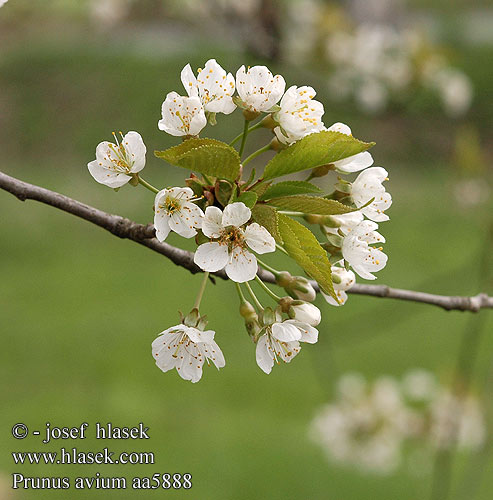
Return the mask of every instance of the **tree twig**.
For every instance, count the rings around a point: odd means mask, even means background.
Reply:
[[[175,264],[182,267],[195,274],[202,271],[193,261],[193,253],[159,241],[155,237],[155,231],[152,224],[142,225],[121,216],[110,214],[53,191],[19,180],[0,171],[0,188],[12,194],[22,201],[33,200],[49,205],[93,223],[105,229],[118,237],[129,239],[147,247],[165,256]],[[493,298],[483,293],[471,297],[461,296],[446,296],[393,288],[383,285],[355,284],[347,293],[377,297],[397,299],[434,305],[446,310],[453,310],[477,312],[481,309],[493,309]],[[259,277],[266,282],[275,283],[274,276],[269,272],[259,268]],[[213,274],[223,279],[228,279],[224,271],[219,271]],[[319,292],[317,284],[313,282],[314,288]]]

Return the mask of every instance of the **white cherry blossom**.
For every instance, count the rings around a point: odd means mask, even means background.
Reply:
[[[381,234],[377,232],[378,226],[375,222],[365,220],[357,226],[343,239],[342,250],[342,254],[345,259],[359,276],[365,279],[372,280],[377,279],[371,272],[377,272],[385,267],[388,258],[386,254],[382,252],[382,247],[376,248],[369,245],[373,244],[386,242],[384,238]]]
[[[281,322],[280,320],[264,327],[264,331],[257,342],[256,353],[256,360],[259,367],[267,374],[271,372],[274,362],[279,363],[279,359],[287,363],[291,361],[299,352],[301,348],[299,342],[316,343],[318,340],[318,330],[309,324],[294,320],[288,320]]]
[[[384,213],[392,204],[392,199],[390,193],[386,192],[385,188],[382,183],[388,179],[388,173],[383,167],[372,167],[361,172],[352,184],[351,191],[351,196],[356,206],[360,208],[373,198],[375,199],[371,204],[361,209],[362,213],[375,222],[381,222],[389,220],[389,216]]]
[[[235,110],[236,106],[233,102],[232,97],[235,90],[235,82],[232,74],[227,72],[217,63],[215,59],[210,59],[205,64],[204,69],[199,69],[196,78],[189,63],[184,67],[181,73],[181,80],[189,97],[198,97],[206,111],[214,113],[220,113],[229,114]]]
[[[202,219],[204,215],[201,209],[193,203],[194,195],[193,191],[189,188],[172,187],[174,188],[160,190],[155,197],[154,212],[154,224],[156,231],[156,236],[159,241],[164,241],[171,230],[186,238],[191,238],[197,234],[196,229],[201,227]]]
[[[166,98],[162,105],[162,118],[158,123],[158,128],[173,136],[197,136],[207,123],[204,109],[201,101],[198,96],[188,97],[181,96],[175,92],[169,92]]]
[[[120,142],[114,132],[115,143],[104,141],[99,144],[96,149],[96,160],[91,161],[88,165],[89,172],[97,182],[108,186],[112,188],[118,188],[129,182],[134,174],[140,171],[144,168],[146,159],[146,147],[139,133],[131,131],[124,136],[120,132],[121,138]]]
[[[185,380],[189,380],[194,383],[200,380],[202,373],[202,368],[205,361],[209,364],[210,359],[218,369],[225,366],[225,360],[222,352],[214,340],[215,332],[211,330],[203,331],[196,328],[187,326],[183,324],[179,324],[168,329],[162,332],[152,343],[152,353],[158,367],[164,372],[168,371],[175,368],[181,377]]]
[[[202,224],[202,231],[206,237],[217,240],[200,245],[195,253],[194,261],[201,269],[211,272],[219,271],[224,268],[229,278],[236,282],[245,282],[253,279],[256,275],[258,266],[256,257],[249,251],[248,247],[256,252],[261,254],[275,251],[275,240],[265,228],[254,222],[244,227],[251,217],[251,211],[243,202],[237,202],[226,206],[223,212],[217,207],[211,206],[207,207]]]
[[[282,98],[280,104],[281,109],[275,114],[275,118],[279,125],[274,130],[279,141],[284,144],[290,144],[312,133],[320,131],[324,129],[324,125],[322,121],[324,110],[323,104],[313,99],[316,93],[312,87],[305,86],[301,87],[292,86],[286,92]]]
[[[1,7],[6,4],[8,0],[0,0],[0,7]]]
[[[365,151],[341,160],[333,162],[333,164],[339,173],[347,174],[363,170],[373,164],[373,158],[369,152]],[[330,126],[327,130],[341,133],[347,135],[352,135],[350,127],[342,123],[338,122]]]
[[[263,66],[256,66],[246,69],[244,65],[239,68],[236,74],[236,89],[246,109],[255,112],[269,111],[281,98],[285,90],[285,79],[280,75],[273,76],[267,67]]]
[[[335,280],[333,283],[335,293],[339,300],[339,304],[333,297],[322,292],[322,294],[325,299],[330,305],[337,306],[344,305],[348,299],[346,291],[352,287],[355,283],[355,275],[351,270],[347,270],[343,267],[336,266],[332,266],[331,270],[333,275],[337,276],[341,280],[338,284]]]

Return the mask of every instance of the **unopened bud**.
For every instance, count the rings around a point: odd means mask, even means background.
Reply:
[[[292,290],[294,294],[298,299],[310,302],[314,301],[316,297],[316,292],[309,280],[301,276],[295,276],[295,282],[294,286]]]
[[[247,320],[256,319],[258,319],[258,316],[252,304],[247,301],[245,301],[241,303],[240,308],[240,315]]]
[[[304,214],[304,219],[310,224],[323,224],[323,223],[325,216],[313,214],[306,214],[305,216]]]
[[[302,322],[306,323],[312,326],[316,326],[320,323],[321,319],[321,312],[315,305],[308,303],[299,301],[299,304],[293,303],[289,309],[288,313],[290,318]]]
[[[275,276],[276,280],[276,283],[280,286],[284,288],[288,287],[292,283],[293,279],[292,275],[288,272],[286,271],[282,271]]]

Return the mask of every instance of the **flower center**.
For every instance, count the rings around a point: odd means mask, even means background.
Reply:
[[[234,226],[230,226],[225,228],[222,233],[220,237],[220,243],[227,244],[230,250],[238,246],[243,247],[245,244],[244,234],[242,229]]]

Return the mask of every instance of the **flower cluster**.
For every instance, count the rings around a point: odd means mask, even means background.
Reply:
[[[114,134],[114,142],[101,142],[96,149],[96,159],[87,165],[96,182],[117,190],[126,184],[143,186],[154,193],[153,218],[156,244],[164,244],[171,232],[195,242],[194,264],[205,273],[193,309],[179,324],[163,331],[153,343],[152,350],[157,366],[165,372],[175,367],[182,378],[196,383],[201,377],[203,364],[212,361],[218,369],[225,365],[223,354],[215,342],[213,330],[205,330],[206,319],[198,312],[210,272],[234,281],[240,301],[240,311],[247,331],[256,346],[257,365],[268,374],[276,361],[290,362],[300,352],[300,343],[317,343],[321,312],[312,302],[316,299],[315,286],[319,287],[328,303],[338,306],[346,302],[348,289],[355,284],[355,273],[366,279],[375,279],[374,273],[386,266],[387,258],[380,245],[386,240],[377,231],[379,222],[389,220],[386,211],[392,201],[383,184],[389,174],[382,167],[373,167],[373,159],[367,149],[373,145],[355,139],[348,125],[337,122],[327,128],[323,122],[324,107],[311,86],[286,86],[284,78],[263,66],[239,67],[235,77],[211,58],[195,73],[188,63],[180,73],[185,95],[170,91],[163,100],[158,128],[171,135],[182,138],[182,144],[154,154],[172,165],[192,170],[184,186],[155,187],[140,176],[146,161],[146,146],[138,132]],[[244,132],[229,143],[198,137],[207,124],[215,125],[218,114],[230,115],[237,109],[243,110]],[[308,278],[281,271],[262,261],[258,256],[278,250],[289,255],[306,272]],[[242,159],[247,136],[257,129],[270,130],[270,138],[266,146]],[[245,167],[252,159],[269,150],[276,153],[257,179],[253,170],[244,180]],[[339,176],[331,193],[309,181],[326,176],[330,171],[345,176],[359,173],[353,183]],[[276,304],[264,308],[250,284],[254,279]],[[288,295],[279,297],[261,280],[268,274]],[[307,180],[275,182],[276,178],[309,170]],[[245,299],[245,291],[252,297],[254,306]],[[232,146],[241,141],[239,151]],[[303,222],[315,227],[313,232]],[[322,240],[316,237],[318,227]]]
[[[341,377],[337,383],[335,400],[321,409],[312,422],[310,432],[315,441],[322,445],[330,460],[360,468],[374,473],[389,474],[402,464],[404,444],[408,447],[424,444],[431,449],[453,447],[455,442],[459,449],[478,449],[486,440],[486,431],[482,410],[477,400],[472,396],[460,398],[452,393],[449,388],[438,383],[434,375],[424,370],[416,369],[405,374],[401,380],[388,376],[383,376],[370,383],[360,374],[350,373]]]

